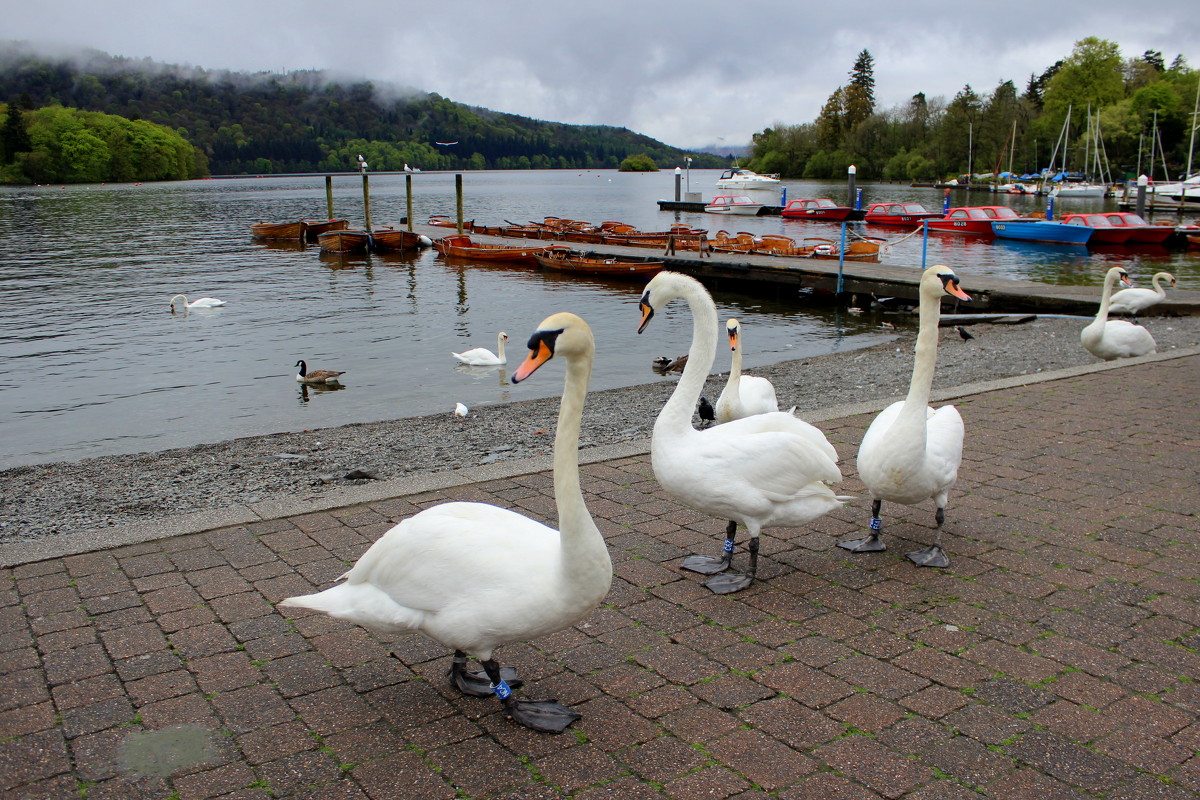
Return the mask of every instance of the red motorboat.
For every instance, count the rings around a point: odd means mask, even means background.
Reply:
[[[954,233],[968,235],[995,236],[990,222],[998,220],[1015,220],[1024,219],[1008,206],[953,207],[942,219],[928,219],[925,223],[930,231]]]
[[[1115,226],[1109,218],[1110,215],[1102,213],[1077,213],[1064,215],[1061,221],[1065,224],[1092,228],[1093,232],[1088,242],[1092,244],[1123,244],[1129,241],[1133,231],[1128,227]]]
[[[1104,216],[1113,227],[1130,229],[1132,233],[1126,242],[1130,244],[1161,244],[1172,235],[1175,229],[1173,225],[1158,225],[1150,223],[1136,213],[1128,212],[1104,212],[1106,213],[1087,216]]]
[[[782,209],[781,214],[784,218],[834,221],[846,220],[854,209],[836,205],[831,199],[821,198],[819,199],[802,199],[789,201],[786,207]]]
[[[872,204],[868,209],[865,215],[865,221],[869,223],[908,226],[916,226],[926,219],[933,219],[942,217],[942,213],[929,211],[920,203],[881,202]]]

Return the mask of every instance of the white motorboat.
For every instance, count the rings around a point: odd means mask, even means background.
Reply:
[[[741,194],[739,195],[719,195],[715,197],[705,206],[704,211],[709,213],[756,216],[762,208],[763,204],[755,201],[749,196]]]
[[[1063,183],[1051,189],[1051,195],[1060,198],[1074,197],[1083,198],[1101,198],[1106,196],[1108,189],[1105,185],[1086,182],[1075,182],[1071,183]]]
[[[1196,173],[1180,182],[1164,184],[1155,184],[1150,187],[1152,194],[1157,197],[1165,197],[1175,201],[1182,200],[1191,203],[1200,202],[1200,173]]]
[[[739,167],[734,167],[724,171],[714,185],[720,191],[745,195],[764,205],[775,206],[782,205],[781,200],[782,184],[777,174],[761,174]]]

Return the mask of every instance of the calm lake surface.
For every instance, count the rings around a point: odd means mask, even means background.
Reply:
[[[555,395],[561,390],[562,370],[551,367],[519,387],[508,384],[506,369],[474,370],[458,367],[449,353],[479,346],[495,349],[497,331],[507,331],[510,369],[520,362],[529,333],[550,313],[568,309],[586,318],[596,332],[598,351],[593,390],[664,380],[650,369],[652,357],[686,353],[691,327],[685,308],[675,308],[646,335],[637,336],[639,284],[540,273],[535,270],[445,262],[432,249],[413,256],[327,257],[317,249],[267,245],[251,239],[248,226],[255,221],[325,217],[324,180],[318,176],[216,180],[164,184],[12,188],[0,190],[0,226],[7,240],[0,257],[0,467],[159,449],[238,437],[452,411],[455,402],[478,406]],[[674,174],[621,174],[610,170],[465,173],[465,215],[482,223],[538,219],[551,215],[590,220],[618,219],[652,231],[678,220],[700,227],[787,233],[791,236],[837,236],[836,228],[772,218],[726,218],[661,212],[655,201],[674,196]],[[1183,251],[1104,251],[977,242],[955,237],[929,238],[928,263],[949,263],[965,277],[985,274],[1094,285],[1112,263],[1120,262],[1147,279],[1154,270],[1168,269],[1189,289],[1200,283],[1200,259]],[[870,315],[855,316],[794,301],[718,293],[719,312],[743,322],[748,367],[875,344],[889,336]],[[454,212],[454,174],[414,175],[414,220]],[[372,175],[372,224],[398,224],[405,212],[404,176]],[[347,370],[342,391],[303,390],[293,379],[299,357],[313,367]],[[359,175],[334,176],[335,212],[362,226],[362,193]],[[940,191],[867,185],[866,200],[915,200],[939,208]],[[224,299],[224,308],[171,315],[167,300],[179,292]],[[923,242],[918,235],[895,245],[886,261],[920,267]],[[789,182],[789,197],[829,196],[844,201],[846,186]],[[711,196],[716,171],[692,170],[690,187]],[[1041,207],[1040,200],[1018,197],[1001,199],[1020,209]],[[901,233],[871,227],[870,233],[899,238]],[[728,356],[721,353],[715,369],[728,369]],[[971,203],[993,202],[976,193]]]

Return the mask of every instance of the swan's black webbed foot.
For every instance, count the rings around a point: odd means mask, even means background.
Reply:
[[[574,722],[582,718],[583,715],[560,704],[555,700],[543,700],[537,701],[508,699],[503,702],[507,715],[520,725],[541,732],[559,734]]]
[[[732,520],[728,521],[722,556],[716,557],[697,555],[688,556],[681,561],[680,567],[698,573],[710,575],[724,571],[731,566],[734,547],[737,522]]]
[[[754,575],[727,572],[715,576],[705,582],[705,586],[718,595],[730,594],[747,588],[754,582]]]
[[[757,536],[753,536],[750,540],[748,548],[749,556],[749,566],[745,574],[728,572],[715,576],[704,583],[710,590],[717,594],[730,594],[748,588],[754,581],[756,574],[760,541]]]
[[[494,695],[490,680],[483,670],[466,670],[465,665],[465,657],[460,661],[457,655],[448,672],[452,683],[465,695],[476,697],[489,697]],[[506,682],[510,688],[518,688],[523,685],[523,680],[517,676],[515,668],[509,667],[501,667],[500,672],[502,680]]]
[[[727,554],[719,558],[715,557],[699,555],[692,555],[684,558],[680,564],[680,568],[703,574],[713,574],[721,572],[727,569],[731,566],[732,554]]]
[[[949,560],[943,548],[939,544],[935,544],[927,548],[911,552],[905,555],[918,566],[934,567],[943,568],[949,566]]]
[[[869,536],[847,540],[838,543],[839,547],[858,553],[871,552],[880,552],[886,550],[886,546],[879,532],[874,531],[868,535]]]

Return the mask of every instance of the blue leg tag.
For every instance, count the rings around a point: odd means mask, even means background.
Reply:
[[[505,700],[512,695],[511,689],[505,681],[502,680],[498,685],[492,685],[491,687],[496,696],[501,700]]]
[[[732,553],[734,549],[735,544],[735,540],[726,538],[724,541],[723,551],[726,553]]]
[[[870,518],[870,529],[873,531],[877,531],[881,530],[882,523],[881,518],[875,517]]]

